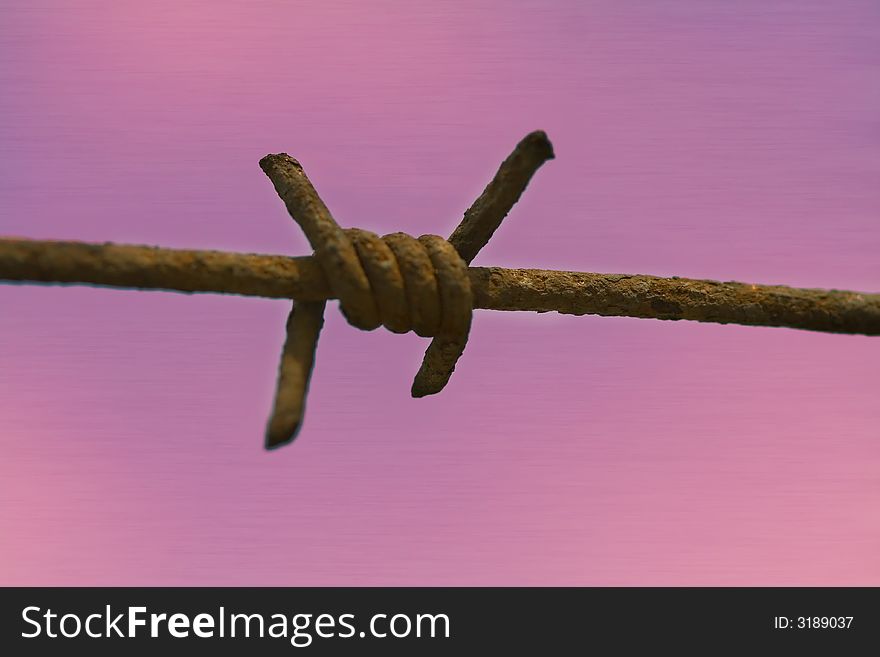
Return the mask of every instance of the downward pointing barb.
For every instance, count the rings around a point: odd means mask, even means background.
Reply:
[[[266,432],[266,448],[271,449],[279,447],[292,441],[296,436],[302,424],[309,381],[314,362],[316,344],[324,322],[323,317],[325,302],[298,302],[292,309],[287,322],[287,338],[283,348],[279,370],[277,389],[273,410]]]

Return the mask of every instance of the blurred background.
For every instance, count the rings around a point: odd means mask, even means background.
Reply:
[[[446,391],[414,401],[408,391],[427,341],[349,327],[332,303],[317,358],[305,426],[295,444],[272,453],[262,448],[289,304],[278,300],[0,284],[0,585],[880,585],[880,342],[875,338],[679,322],[478,311],[468,348]],[[870,1],[490,1],[274,2],[1,0],[0,13],[0,235],[306,255],[309,246],[256,164],[265,153],[287,151],[300,159],[340,224],[387,232],[448,234],[520,137],[544,128],[557,150],[475,264],[682,276],[880,292],[880,48],[880,5]]]

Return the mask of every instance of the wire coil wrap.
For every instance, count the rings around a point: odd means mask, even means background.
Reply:
[[[372,330],[381,324],[394,333],[405,333],[411,330],[424,337],[432,337],[440,335],[466,337],[470,327],[473,306],[472,295],[466,264],[448,241],[436,235],[424,235],[416,239],[404,233],[395,233],[382,237],[362,229],[347,229],[342,232],[351,242],[356,252],[359,264],[369,283],[369,291],[356,301],[359,308],[366,307],[372,301],[373,306],[366,322],[360,317],[355,321],[349,311],[350,299],[341,300],[343,312],[352,325],[365,330]],[[332,277],[339,274],[339,270],[329,272],[321,263],[333,287]]]

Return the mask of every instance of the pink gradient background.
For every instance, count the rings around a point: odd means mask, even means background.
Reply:
[[[649,320],[478,312],[467,352],[447,390],[435,398],[410,400],[409,385],[426,343],[417,337],[355,331],[331,306],[317,361],[305,428],[295,445],[269,454],[261,448],[288,304],[270,300],[0,284],[0,583],[8,585],[343,585],[347,584],[880,585],[880,341],[864,337]],[[270,2],[17,0],[0,3],[0,235],[303,254],[309,247],[256,164],[266,152],[288,151],[300,158],[340,223],[384,231],[448,233],[516,141],[531,129],[546,129],[557,152],[475,264],[658,274],[880,291],[880,5],[870,1],[484,2]]]

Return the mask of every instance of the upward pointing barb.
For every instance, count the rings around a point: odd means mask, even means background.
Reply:
[[[543,131],[534,131],[522,139],[513,151],[504,161],[496,174],[482,193],[465,213],[463,219],[450,236],[449,241],[467,264],[471,264],[480,250],[484,247],[525,190],[532,177],[544,162],[555,157],[552,145]]]
[[[344,312],[351,323],[361,329],[371,330],[379,326],[378,314],[370,292],[369,281],[358,259],[354,246],[334,219],[309,180],[299,162],[285,153],[264,156],[259,165],[272,182],[277,192],[285,204],[290,214],[302,229],[315,252],[316,257],[324,270],[335,296],[339,298]]]
[[[551,145],[543,131],[527,135],[501,165],[499,171],[464,216],[449,240],[427,234],[416,240],[401,232],[382,238],[361,229],[343,230],[335,221],[297,160],[284,153],[265,156],[259,163],[296,222],[301,226],[349,323],[366,331],[384,325],[391,331],[400,333],[415,330],[419,335],[433,337],[411,390],[414,398],[437,393],[446,385],[467,343],[473,308],[473,299],[467,265],[485,245],[521,195],[535,171],[554,154]],[[266,436],[266,448],[274,448],[292,441],[301,426],[309,380],[323,318],[324,303],[294,308],[287,323],[287,337],[281,360],[275,401]]]
[[[463,218],[448,240],[466,264],[470,264],[482,248],[486,245],[526,188],[533,175],[544,162],[554,158],[553,147],[544,131],[535,131],[523,138],[501,165],[498,171],[482,193],[465,213]],[[426,351],[422,365],[414,380],[411,392],[413,397],[421,397],[440,392],[449,380],[466,345],[467,333],[463,339],[455,337],[438,337],[433,340]]]

